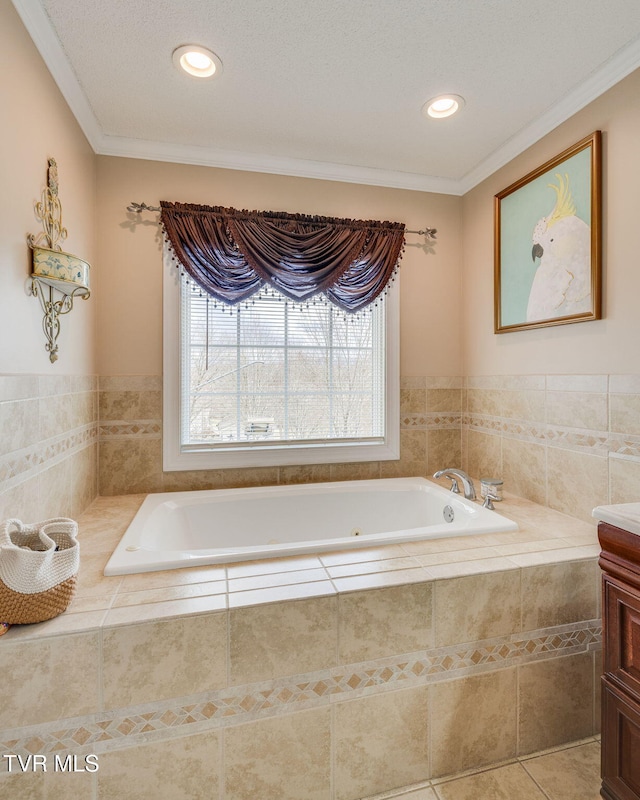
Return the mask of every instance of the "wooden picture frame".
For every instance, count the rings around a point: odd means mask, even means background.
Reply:
[[[494,333],[502,333],[600,319],[602,297],[601,234],[602,220],[601,169],[601,131],[596,131],[496,195],[494,201]]]

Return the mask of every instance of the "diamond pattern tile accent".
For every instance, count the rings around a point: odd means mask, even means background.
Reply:
[[[501,668],[538,657],[547,658],[571,648],[584,651],[601,643],[602,626],[597,620],[566,630],[548,630],[479,642],[465,648],[456,647],[427,650],[396,661],[391,659],[352,665],[346,671],[343,666],[307,676],[295,676],[284,686],[282,679],[270,685],[263,684],[239,693],[237,688],[208,693],[198,702],[180,705],[178,700],[168,700],[155,709],[141,708],[139,714],[129,708],[126,714],[118,710],[77,720],[67,729],[62,728],[60,720],[50,725],[24,729],[22,736],[0,741],[4,753],[44,753],[90,746],[97,752],[111,742],[201,723],[217,726],[233,725],[287,707],[294,709],[299,702],[326,704],[331,695],[347,694],[366,687],[390,688],[403,681],[431,681],[463,669],[467,675],[491,663]]]

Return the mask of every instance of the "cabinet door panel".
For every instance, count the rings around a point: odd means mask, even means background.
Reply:
[[[640,800],[640,760],[637,755],[640,751],[640,704],[636,703],[620,692],[605,679],[603,683],[603,724],[602,747],[603,796],[616,798],[620,800]]]
[[[605,578],[604,583],[605,622],[606,630],[605,655],[605,672],[610,674],[636,694],[640,700],[640,599],[637,594],[629,591],[615,581]]]

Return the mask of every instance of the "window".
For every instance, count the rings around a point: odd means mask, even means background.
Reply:
[[[357,315],[347,314],[323,299],[307,304],[294,303],[267,288],[236,308],[219,304],[181,277],[165,255],[164,282],[164,469],[173,470],[379,460],[399,458],[398,302],[396,284],[383,302]]]

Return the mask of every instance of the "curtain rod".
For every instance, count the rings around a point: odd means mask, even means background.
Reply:
[[[127,211],[137,213],[141,213],[144,211],[160,212],[162,208],[147,205],[146,203],[139,203],[133,202],[127,206]],[[405,230],[405,233],[407,233],[426,236],[427,238],[434,239],[436,238],[437,229],[427,227],[423,230]]]

